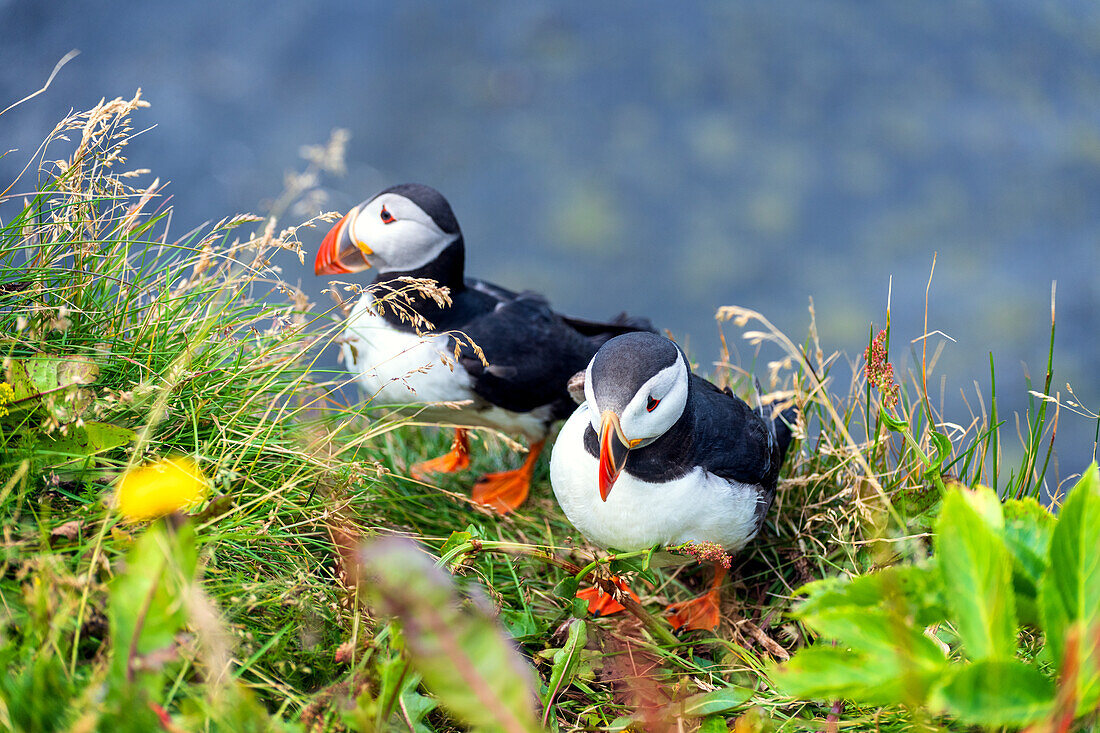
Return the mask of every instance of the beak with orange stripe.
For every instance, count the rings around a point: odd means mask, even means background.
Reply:
[[[371,268],[368,256],[373,254],[373,250],[366,244],[358,241],[354,234],[355,222],[363,205],[353,208],[333,226],[324,239],[315,259],[315,274],[319,276],[356,273]]]
[[[599,437],[600,454],[599,459],[599,488],[601,499],[606,501],[616,480],[625,466],[630,449],[637,447],[643,439],[628,440],[623,432],[619,416],[613,410],[605,410],[601,416],[601,427]]]

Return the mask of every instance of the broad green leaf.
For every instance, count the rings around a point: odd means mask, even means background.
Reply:
[[[1040,602],[1046,639],[1060,672],[1067,668],[1068,651],[1073,651],[1079,665],[1077,691],[1078,711],[1090,710],[1100,699],[1100,672],[1095,654],[1091,653],[1094,638],[1100,633],[1100,476],[1094,462],[1067,496],[1051,536],[1048,566],[1040,584]],[[1077,643],[1071,648],[1067,643],[1071,629],[1075,629]]]
[[[923,634],[923,630],[907,623],[905,619],[895,614],[883,610],[829,609],[819,613],[806,621],[825,638],[837,640],[842,645],[860,651],[887,656],[916,670],[938,671],[945,659],[939,647]]]
[[[144,662],[145,658],[172,648],[177,634],[184,628],[188,618],[188,589],[194,581],[197,565],[197,553],[193,527],[186,523],[177,530],[170,529],[162,522],[157,522],[138,540],[127,556],[125,570],[110,583],[108,612],[113,654],[109,674],[109,685],[113,694],[120,694],[137,683],[151,694],[159,689],[157,667]]]
[[[964,667],[954,674],[936,694],[933,702],[963,723],[985,727],[1004,726],[1024,726],[1038,721],[1048,715],[1053,705],[1055,693],[1053,682],[1034,668],[1016,659],[984,660]]]
[[[715,715],[704,718],[697,733],[728,733],[728,727],[725,718],[720,715]]]
[[[1038,603],[1039,584],[1046,569],[1050,540],[1055,524],[1055,517],[1032,498],[1019,500],[1009,500],[1004,503],[1004,540],[1013,560],[1013,584],[1016,595],[1017,611],[1020,622],[1040,626]]]
[[[539,635],[545,628],[545,623],[524,609],[516,609],[502,608],[499,615],[500,620],[511,637],[518,640]]]
[[[945,670],[946,660],[939,647],[899,615],[878,609],[849,607],[841,609],[824,609],[803,621],[825,639],[837,641],[838,646],[827,646],[820,642],[815,646],[801,651],[777,672],[775,679],[780,688],[792,697],[816,699],[844,698],[867,704],[921,703]]]
[[[416,689],[416,684],[406,685],[406,690],[401,694],[402,710],[412,724],[414,733],[431,733],[432,729],[424,722],[424,718],[440,705],[435,699],[419,694]],[[419,680],[419,675],[414,678]]]
[[[993,658],[1012,658],[1015,652],[1017,632],[1015,602],[1012,584],[1012,561],[1001,534],[991,527],[1003,524],[999,501],[990,489],[981,486],[977,491],[955,488],[947,493],[936,527],[935,543],[937,559],[943,577],[947,605],[968,656],[974,661]]]
[[[68,456],[88,456],[126,445],[133,441],[136,437],[135,431],[108,423],[96,422],[86,422],[82,427],[70,426],[66,435],[56,434],[48,436],[42,434],[38,439],[39,445],[44,449]]]
[[[435,566],[430,557],[409,541],[397,538],[386,538],[370,542],[361,548],[359,556],[367,582],[363,589],[379,611],[397,617],[402,627],[406,650],[414,667],[423,677],[425,685],[454,716],[481,730],[533,733],[539,729],[534,713],[534,677],[532,671],[498,625],[475,604],[463,604],[449,576]]]
[[[14,401],[25,400],[40,393],[31,378],[25,361],[12,359],[5,373],[5,381],[12,385],[14,394]]]
[[[997,493],[988,487],[980,485],[971,490],[958,484],[953,486],[954,492],[990,529],[999,534],[1003,533],[1004,527],[1004,513],[1003,504]]]
[[[94,394],[89,390],[80,388],[80,386],[93,383],[98,379],[100,371],[99,366],[91,360],[80,357],[50,357],[42,356],[25,362],[25,373],[35,392],[51,396],[43,397],[52,415],[62,423],[70,422],[84,413],[94,400]]]
[[[752,698],[754,691],[748,688],[735,686],[730,686],[709,692],[693,695],[682,701],[680,709],[682,716],[692,718],[723,714],[732,712]]]
[[[812,582],[799,589],[798,593],[808,596],[793,612],[796,617],[810,616],[824,610],[844,607],[865,608],[884,608],[888,606],[914,618],[919,625],[924,626],[946,619],[946,615],[940,574],[932,561],[926,566],[899,565],[850,579],[832,578]]]
[[[552,592],[557,596],[564,599],[574,599],[579,588],[579,583],[575,577],[570,575],[565,577],[555,585]]]
[[[585,620],[573,618],[569,622],[569,627],[566,640],[562,648],[556,650],[553,656],[552,668],[544,703],[547,708],[547,713],[544,717],[544,725],[549,713],[549,707],[560,690],[569,685],[581,659],[581,654],[587,642],[587,626]]]
[[[779,690],[795,699],[825,701],[844,699],[867,705],[893,705],[902,702],[921,704],[939,674],[918,676],[904,674],[895,660],[882,656],[836,647],[817,645],[800,651],[788,662],[781,666],[773,678]]]

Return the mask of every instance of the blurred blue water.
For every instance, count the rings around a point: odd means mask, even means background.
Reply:
[[[0,161],[0,180],[8,181],[64,112],[140,88],[154,105],[137,119],[158,126],[131,145],[130,162],[173,182],[176,233],[236,212],[255,210],[281,190],[283,171],[297,167],[299,145],[324,141],[335,126],[352,130],[347,177],[327,180],[330,208],[344,210],[385,185],[408,180],[430,183],[449,196],[467,236],[470,272],[503,284],[543,291],[561,310],[580,315],[645,314],[688,341],[703,365],[717,354],[713,310],[731,302],[759,309],[797,340],[808,329],[807,299],[814,298],[823,344],[858,355],[873,321],[881,326],[891,274],[895,346],[923,334],[924,291],[934,252],[938,254],[928,325],[951,336],[936,371],[950,377],[944,389],[954,422],[968,423],[959,389],[975,401],[973,379],[988,389],[988,351],[997,359],[1002,409],[1027,409],[1022,365],[1040,382],[1045,363],[1051,281],[1059,281],[1055,388],[1069,381],[1093,410],[1100,404],[1100,243],[1100,6],[1089,2],[821,3],[767,2],[577,3],[555,8],[501,2],[433,3],[114,3],[92,0],[0,0],[0,108],[39,87],[58,58],[74,47],[81,50],[46,94],[0,118],[0,147],[20,149]],[[1079,470],[1092,455],[1095,424],[1064,413],[1059,434],[1060,476]],[[316,294],[321,286],[307,269],[300,277]]]

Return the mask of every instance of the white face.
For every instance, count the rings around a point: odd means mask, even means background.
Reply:
[[[619,416],[622,432],[630,440],[641,440],[635,447],[643,447],[654,441],[675,424],[682,414],[687,400],[689,379],[687,367],[682,354],[678,354],[676,362],[658,372],[643,384],[630,400]],[[592,376],[592,362],[586,369],[585,396],[590,406],[589,415],[594,430],[600,434],[602,411],[608,408],[599,406],[596,401]]]
[[[370,249],[372,254],[364,254],[369,263],[380,272],[416,270],[434,260],[443,250],[461,235],[444,233],[428,214],[407,198],[396,193],[387,193],[379,196],[365,204],[356,213],[351,233],[355,242]]]

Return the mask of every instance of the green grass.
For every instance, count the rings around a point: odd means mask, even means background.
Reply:
[[[163,455],[194,456],[212,481],[212,496],[189,522],[197,534],[199,593],[218,609],[214,617],[191,616],[165,660],[147,662],[158,683],[150,697],[183,729],[344,729],[354,717],[408,730],[406,681],[397,626],[365,605],[348,578],[356,566],[337,546],[395,534],[411,537],[437,556],[454,531],[468,531],[483,544],[452,567],[460,589],[486,599],[547,682],[552,667],[544,651],[561,647],[573,605],[554,588],[597,555],[565,521],[551,496],[545,460],[539,464],[531,497],[518,515],[498,518],[466,500],[474,475],[517,465],[519,457],[490,433],[475,436],[473,469],[430,486],[407,477],[410,464],[448,449],[447,432],[411,427],[368,406],[342,407],[329,393],[347,375],[318,373],[313,366],[339,335],[339,309],[320,309],[283,281],[267,261],[278,250],[300,251],[294,227],[279,231],[274,218],[240,217],[173,238],[159,188],[124,173],[124,152],[137,102],[117,100],[62,122],[45,151],[65,147],[64,165],[40,163],[32,195],[0,198],[8,217],[0,227],[0,342],[6,371],[83,360],[97,371],[89,384],[66,384],[8,405],[0,424],[0,511],[4,530],[0,585],[0,657],[12,674],[0,691],[0,728],[46,730],[91,729],[113,720],[110,660],[129,647],[108,634],[109,590],[130,572],[128,557],[148,528],[118,518],[112,486],[124,469]],[[718,316],[781,356],[767,371],[766,392],[798,403],[804,418],[764,531],[734,562],[725,591],[725,619],[715,634],[654,635],[630,614],[588,622],[586,672],[571,674],[546,719],[561,730],[621,728],[634,714],[650,722],[677,718],[676,699],[733,685],[751,690],[751,702],[724,713],[744,726],[822,729],[831,714],[848,729],[905,729],[929,720],[903,707],[867,708],[787,699],[770,686],[773,665],[810,641],[806,630],[787,615],[797,588],[815,578],[858,573],[930,552],[929,531],[946,481],[989,485],[1015,496],[1039,496],[1045,486],[1055,423],[1046,401],[1036,400],[1024,423],[1020,465],[1003,466],[1010,429],[997,411],[992,368],[987,412],[949,419],[967,429],[949,429],[926,389],[928,374],[908,375],[887,430],[860,360],[824,351],[813,329],[796,345],[753,311],[727,307]],[[706,578],[690,568],[657,572],[654,586],[632,579],[646,609],[659,618],[659,603],[695,594]],[[89,423],[132,430],[133,439],[95,449],[64,438],[89,435]],[[752,380],[727,359],[714,376],[751,395]],[[457,727],[440,708],[424,718],[434,731]],[[220,659],[233,684],[217,679]],[[1041,391],[1050,391],[1052,362]]]

